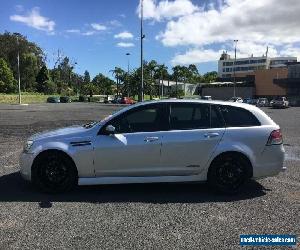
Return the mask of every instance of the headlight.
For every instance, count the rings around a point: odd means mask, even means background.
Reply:
[[[32,147],[33,143],[33,141],[32,140],[28,140],[24,145],[23,151],[26,153],[28,153],[29,152],[31,147]]]

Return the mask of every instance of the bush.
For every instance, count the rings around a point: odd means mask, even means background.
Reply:
[[[43,85],[44,89],[44,94],[46,94],[50,95],[56,93],[57,89],[57,87],[55,83],[50,80],[48,80],[44,82],[44,87]]]
[[[79,96],[79,102],[87,102],[88,101],[88,97],[84,96]]]
[[[170,97],[177,98],[182,97],[180,96],[185,96],[185,94],[183,90],[182,89],[178,89],[176,94],[176,89],[175,89],[171,91],[170,96]]]

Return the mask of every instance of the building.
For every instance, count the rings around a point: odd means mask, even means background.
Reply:
[[[300,105],[300,63],[295,63],[293,64],[289,64],[287,69],[287,73],[285,77],[275,78],[273,81],[274,85],[276,86],[284,89],[289,99],[291,104],[298,105]]]
[[[224,51],[218,62],[218,78],[232,78],[234,75],[234,71],[236,74],[241,73],[248,73],[253,72],[256,70],[260,70],[278,68],[286,67],[287,64],[297,62],[297,57],[275,57],[271,58],[266,56],[258,57],[239,58],[235,59],[230,57],[231,56]]]
[[[255,76],[255,92],[256,97],[269,97],[269,100],[270,99],[276,96],[286,96],[286,89],[280,86],[274,84],[274,79],[279,79],[286,78],[288,74],[288,69],[286,68],[273,68],[271,69],[265,69],[257,70],[254,72]]]
[[[160,96],[167,96],[174,92],[178,91],[182,90],[184,92],[185,96],[191,96],[197,94],[197,92],[198,84],[194,84],[188,83],[178,82],[165,80],[161,81],[162,80],[157,80],[157,85],[159,88],[159,92],[158,92]]]

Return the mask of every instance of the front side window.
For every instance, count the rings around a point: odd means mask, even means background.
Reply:
[[[170,129],[173,130],[180,130],[199,129],[210,128],[210,105],[204,104],[199,104],[179,103],[174,103],[170,105]]]
[[[162,109],[159,105],[146,105],[148,106],[138,108],[138,109],[131,111],[131,110],[114,119],[114,120],[108,123],[115,127],[115,133],[124,133],[147,132],[151,132],[158,131],[162,130],[162,126],[161,126],[163,119],[161,119]]]
[[[242,108],[230,106],[220,106],[220,108],[221,112],[226,124],[226,127],[240,127],[255,126],[259,126],[261,125],[257,118],[250,112],[249,111]]]

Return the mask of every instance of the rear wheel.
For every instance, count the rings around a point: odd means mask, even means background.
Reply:
[[[221,155],[214,159],[209,169],[208,176],[208,181],[209,185],[219,192],[226,193],[230,194],[237,193],[241,187],[251,176],[251,165],[248,159],[244,156],[240,154],[236,153],[226,153]]]
[[[41,190],[45,192],[52,193],[56,193],[68,191],[72,189],[77,183],[77,173],[75,165],[71,159],[63,153],[59,151],[53,150],[54,151],[45,152],[40,155],[35,161],[32,168],[32,180],[35,185]]]

